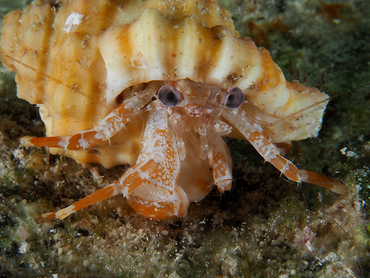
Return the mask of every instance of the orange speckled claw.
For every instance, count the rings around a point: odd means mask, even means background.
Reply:
[[[154,186],[154,189],[157,191],[154,195],[152,200],[148,200],[136,195],[131,195],[127,196],[127,200],[130,205],[139,213],[143,216],[151,219],[158,220],[163,220],[171,218],[175,216],[178,217],[182,217],[186,216],[189,204],[188,198],[184,190],[180,187],[176,186],[175,190],[171,192],[170,191],[162,190]],[[143,186],[149,187],[154,185],[143,184]]]
[[[153,219],[166,219],[175,216],[186,216],[189,204],[189,200],[184,190],[176,184],[178,178],[180,173],[180,159],[174,134],[168,126],[168,120],[165,109],[150,114],[144,136],[143,146],[137,162],[121,179],[121,183],[126,184],[125,180],[134,177],[142,181],[139,186],[130,184],[124,190],[124,194],[132,207],[144,216]]]

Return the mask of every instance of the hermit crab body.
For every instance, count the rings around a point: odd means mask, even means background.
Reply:
[[[230,190],[232,178],[232,160],[222,136],[230,136],[248,140],[262,156],[290,180],[320,185],[340,194],[343,190],[339,183],[318,174],[298,169],[280,154],[274,143],[286,142],[317,136],[328,97],[316,89],[286,81],[281,71],[264,48],[257,48],[251,39],[239,37],[228,14],[216,1],[175,1],[75,0],[45,1],[40,0],[33,3],[23,11],[13,11],[5,17],[2,30],[1,49],[2,61],[10,69],[17,72],[18,96],[40,106],[40,113],[46,127],[48,138],[22,138],[21,142],[27,146],[49,147],[54,154],[61,150],[80,163],[100,163],[106,167],[129,163],[134,165],[118,180],[68,207],[57,212],[44,214],[45,217],[62,219],[84,207],[115,195],[122,193],[134,209],[144,216],[154,219],[166,219],[174,216],[185,217],[190,202],[199,201],[207,195],[215,184],[220,191]]]

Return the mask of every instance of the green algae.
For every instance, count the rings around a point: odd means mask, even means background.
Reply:
[[[1,143],[0,164],[0,260],[2,277],[89,277],[107,276],[112,277],[295,277],[364,277],[369,268],[369,223],[367,219],[370,194],[369,183],[369,99],[368,95],[369,59],[368,7],[366,1],[337,1],[329,3],[346,5],[337,18],[324,15],[322,1],[255,1],[226,1],[222,2],[231,12],[241,35],[257,35],[250,27],[252,22],[262,29],[256,37],[262,46],[266,46],[289,80],[297,79],[307,85],[318,87],[333,96],[326,113],[319,138],[295,143],[289,157],[301,168],[318,172],[343,181],[348,189],[348,195],[342,198],[315,186],[305,184],[298,186],[280,177],[280,173],[264,162],[248,143],[235,140],[227,140],[233,156],[235,180],[232,191],[221,194],[214,190],[200,204],[191,204],[187,218],[162,221],[151,221],[136,214],[120,195],[90,207],[62,221],[50,221],[40,218],[41,213],[66,206],[117,179],[125,170],[124,165],[107,171],[100,166],[84,167],[65,157],[51,156],[45,150],[20,148],[18,138],[25,135],[42,136],[44,131],[35,107],[15,98],[14,86],[6,70],[2,68],[2,78],[0,139]],[[2,10],[13,9],[5,6],[1,3]]]

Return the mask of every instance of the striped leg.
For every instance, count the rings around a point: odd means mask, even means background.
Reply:
[[[339,194],[345,193],[345,190],[341,183],[316,173],[304,170],[299,170],[292,162],[281,156],[278,149],[270,140],[269,136],[264,136],[264,132],[258,124],[251,125],[246,118],[244,118],[239,115],[229,113],[225,113],[223,116],[235,126],[260,154],[265,160],[269,162],[290,180],[300,183],[301,182],[305,182],[321,186]]]
[[[28,147],[33,146],[62,148],[66,150],[78,150],[87,149],[97,145],[102,142],[108,140],[128,123],[131,117],[141,111],[146,104],[150,101],[154,92],[153,89],[141,92],[125,101],[122,105],[114,110],[98,123],[94,128],[80,132],[72,136],[39,137],[25,137],[21,138],[21,144]]]
[[[209,156],[210,166],[212,167],[213,177],[215,183],[219,191],[222,192],[226,191],[230,189],[232,184],[232,162],[228,148],[226,144],[223,140],[220,135],[215,133],[213,135],[212,133],[207,135],[210,146]]]
[[[175,138],[167,123],[167,116],[165,111],[155,111],[150,114],[144,135],[143,147],[139,156],[136,164],[123,175],[118,181],[103,188],[86,197],[66,208],[56,212],[43,214],[44,217],[63,219],[69,215],[85,207],[107,198],[121,193],[125,196],[132,207],[142,215],[149,218],[161,220],[176,216],[181,217],[186,215],[189,203],[186,193],[176,183],[180,170],[180,161],[177,149]]]

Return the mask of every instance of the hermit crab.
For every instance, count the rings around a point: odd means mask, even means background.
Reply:
[[[298,169],[293,163],[282,156],[275,144],[317,136],[328,99],[327,94],[295,82],[287,82],[278,66],[273,62],[267,50],[257,47],[251,39],[242,37],[235,30],[229,14],[216,1],[206,0],[169,1],[147,0],[134,1],[122,0],[39,0],[24,9],[11,12],[4,19],[1,36],[1,60],[10,70],[15,71],[19,97],[39,106],[41,117],[46,126],[47,138],[24,137],[20,141],[25,146],[49,147],[52,153],[63,152],[80,163],[99,163],[108,168],[120,164],[133,165],[119,180],[61,210],[42,216],[61,219],[91,204],[121,193],[135,210],[145,217],[156,219],[185,216],[190,202],[202,200],[215,185],[222,192],[230,189],[232,181],[232,161],[227,147],[222,137],[227,136],[248,140],[264,159],[272,164],[287,178],[298,183],[305,182],[319,185],[338,193],[343,193],[343,187],[337,182],[316,173]]]

